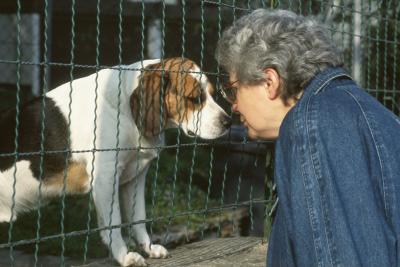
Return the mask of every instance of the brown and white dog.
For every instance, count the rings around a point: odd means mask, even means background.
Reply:
[[[15,220],[20,213],[37,207],[40,196],[43,200],[62,195],[63,189],[68,194],[87,193],[92,188],[94,202],[96,207],[99,227],[103,227],[144,220],[146,216],[144,199],[145,177],[151,161],[157,154],[157,148],[163,145],[163,128],[180,126],[187,135],[197,135],[205,139],[217,138],[225,133],[230,125],[230,118],[214,101],[211,95],[213,88],[207,78],[195,63],[187,59],[173,58],[163,60],[149,60],[122,67],[130,70],[104,69],[95,74],[62,85],[47,93],[44,99],[36,99],[20,108],[17,150],[20,154],[14,166],[15,156],[0,156],[0,223]],[[107,246],[111,243],[111,250],[114,257],[122,266],[145,266],[145,259],[139,254],[128,250],[118,227],[111,230],[103,230],[100,235]],[[15,141],[16,111],[12,110],[0,115],[0,154],[12,153],[16,150]],[[134,239],[149,256],[155,258],[167,257],[168,251],[162,246],[151,243],[144,223],[133,225],[131,230]],[[42,100],[45,104],[44,113],[44,128],[42,136]],[[47,152],[42,156],[38,152],[42,149]],[[140,146],[140,149],[117,149],[120,148],[136,148]],[[141,67],[147,70],[141,72]]]

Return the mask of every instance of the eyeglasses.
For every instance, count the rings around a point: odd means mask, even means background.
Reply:
[[[227,101],[232,104],[236,102],[236,96],[238,88],[233,85],[239,81],[237,80],[233,82],[231,82],[225,83],[220,89],[221,94],[225,99]]]

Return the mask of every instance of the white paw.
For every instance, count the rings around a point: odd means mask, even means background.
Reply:
[[[152,244],[149,246],[143,247],[145,251],[149,256],[151,258],[167,258],[168,256],[169,255],[167,250],[161,245],[156,244]]]
[[[135,252],[129,252],[124,258],[122,267],[123,265],[124,267],[131,266],[147,266],[147,265],[144,258],[139,254]]]

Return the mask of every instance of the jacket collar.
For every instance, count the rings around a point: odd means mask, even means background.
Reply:
[[[339,67],[329,67],[324,70],[316,75],[308,84],[304,89],[304,93],[309,92],[315,95],[316,94],[318,93],[327,85],[333,80],[339,78],[345,78],[352,79],[352,78],[343,68]]]

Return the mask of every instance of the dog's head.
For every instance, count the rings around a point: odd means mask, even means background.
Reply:
[[[224,134],[231,124],[230,118],[226,113],[214,100],[211,95],[213,92],[213,87],[206,76],[200,72],[200,68],[191,60],[179,58],[170,58],[158,63],[145,66],[145,69],[139,77],[138,86],[134,90],[130,99],[130,104],[133,117],[137,125],[143,136],[150,137],[158,135],[165,127],[181,127],[187,136],[192,136],[196,135],[206,139],[211,139],[216,138]]]

